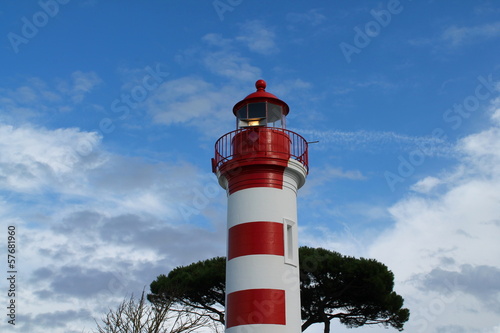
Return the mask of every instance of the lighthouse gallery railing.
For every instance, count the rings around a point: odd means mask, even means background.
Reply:
[[[298,161],[304,165],[308,170],[308,143],[302,136],[292,131],[284,129],[270,127],[250,128],[240,129],[230,132],[219,138],[215,144],[215,157],[212,161],[212,167],[214,172],[224,163],[233,159],[239,152],[234,150],[242,150],[239,148],[235,149],[235,138],[242,135],[246,134],[248,140],[258,142],[260,134],[276,133],[282,135],[265,135],[265,142],[259,145],[259,153],[279,154],[283,154],[285,150],[289,157]]]

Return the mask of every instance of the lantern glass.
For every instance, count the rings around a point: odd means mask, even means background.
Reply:
[[[256,103],[250,103],[238,109],[236,113],[237,117],[237,128],[243,128],[257,126],[262,126],[284,128],[284,123],[283,106],[267,102],[258,102]]]

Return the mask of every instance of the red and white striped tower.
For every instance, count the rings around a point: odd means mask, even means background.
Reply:
[[[226,280],[226,333],[247,333],[251,332],[268,333],[301,333],[301,322],[297,222],[297,190],[304,184],[308,170],[308,160],[307,143],[300,135],[285,129],[286,116],[289,112],[289,106],[274,95],[265,91],[266,81],[260,80],[256,82],[257,90],[235,105],[233,109],[237,123],[237,129],[222,136],[215,144],[215,157],[212,161],[213,172],[217,175],[219,183],[228,193],[228,215],[227,219],[228,237]]]

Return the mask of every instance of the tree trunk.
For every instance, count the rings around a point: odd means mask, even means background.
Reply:
[[[326,313],[323,313],[321,317],[322,317],[324,324],[324,333],[330,333],[330,323],[331,317],[330,319]]]
[[[301,329],[302,332],[306,330],[308,327],[317,322],[317,321],[310,319],[308,320],[302,324]]]
[[[324,322],[324,333],[330,333],[330,321],[329,319],[325,319]]]

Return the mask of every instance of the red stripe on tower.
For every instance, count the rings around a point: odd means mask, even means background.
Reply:
[[[284,239],[283,224],[274,222],[249,222],[230,227],[228,235],[228,260],[241,256],[263,254],[284,256]]]
[[[249,290],[243,290],[231,293],[227,297],[227,311],[228,315],[227,319],[226,327],[229,328],[240,325],[259,324],[267,324],[286,325],[285,294],[285,290],[267,289],[253,289]]]
[[[225,174],[228,180],[228,193],[232,194],[238,191],[251,188],[262,187],[266,187],[282,189],[283,185],[283,176],[286,165],[249,165],[244,167],[244,172],[240,172],[234,175],[229,173]]]

